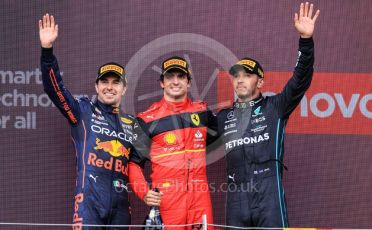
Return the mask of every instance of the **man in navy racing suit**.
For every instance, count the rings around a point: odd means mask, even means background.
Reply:
[[[229,70],[233,78],[233,86],[238,99],[231,108],[221,110],[218,115],[218,121],[219,133],[222,137],[226,155],[228,187],[226,210],[226,225],[240,227],[277,227],[282,228],[288,226],[288,220],[282,180],[284,136],[284,129],[290,115],[297,106],[310,85],[313,73],[314,53],[314,45],[312,37],[319,10],[313,15],[313,5],[301,4],[299,15],[295,14],[295,27],[300,36],[299,45],[299,55],[293,75],[280,93],[274,96],[263,97],[261,92],[264,82],[264,72],[260,64],[252,58],[243,58]]]
[[[120,113],[119,106],[126,89],[126,81],[123,67],[115,63],[108,63],[100,67],[96,81],[97,100],[92,101],[87,98],[75,99],[65,87],[63,83],[56,58],[53,54],[52,46],[58,35],[58,27],[55,23],[54,17],[47,14],[39,22],[39,32],[42,49],[41,60],[42,79],[45,91],[56,106],[67,119],[70,125],[77,159],[77,174],[74,205],[73,224],[73,229],[105,229],[107,228],[84,226],[85,225],[129,225],[131,218],[129,209],[128,192],[127,188],[128,182],[128,163],[132,147],[132,132],[133,116],[126,114]]]

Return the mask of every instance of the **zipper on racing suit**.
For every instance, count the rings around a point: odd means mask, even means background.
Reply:
[[[186,186],[186,191],[188,191],[189,178],[190,170],[190,165],[191,161],[189,158],[188,160],[187,174],[186,183],[187,183]]]

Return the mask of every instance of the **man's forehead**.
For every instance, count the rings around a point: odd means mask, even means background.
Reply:
[[[108,74],[105,75],[101,77],[96,82],[96,84],[99,84],[100,82],[104,83],[102,82],[122,82],[125,87],[127,83],[126,82],[126,78],[122,79],[118,76],[117,75],[108,73]]]
[[[183,72],[183,71],[175,69],[172,69],[168,71],[163,75],[166,76],[183,76],[187,74]]]
[[[248,76],[253,75],[253,74],[247,71],[243,68],[238,70],[234,73],[233,77],[236,77],[242,74]]]
[[[112,79],[115,80],[119,80],[120,82],[121,78],[120,77],[114,74],[109,73],[105,75],[100,78],[99,80],[108,80]]]

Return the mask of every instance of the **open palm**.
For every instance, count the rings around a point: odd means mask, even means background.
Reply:
[[[45,15],[44,15],[42,20],[39,20],[39,34],[41,45],[44,48],[51,48],[54,42],[58,36],[58,25],[56,24],[55,23],[54,17],[47,14]]]
[[[308,38],[313,36],[315,25],[316,20],[320,13],[320,12],[321,11],[317,10],[313,17],[313,4],[310,4],[310,7],[308,2],[304,3],[306,4],[301,3],[300,8],[299,14],[295,13],[294,22],[296,30],[297,30],[302,38]]]

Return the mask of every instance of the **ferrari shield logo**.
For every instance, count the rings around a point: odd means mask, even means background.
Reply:
[[[191,120],[194,125],[199,126],[200,122],[200,118],[198,114],[194,113],[189,116],[191,116]]]

